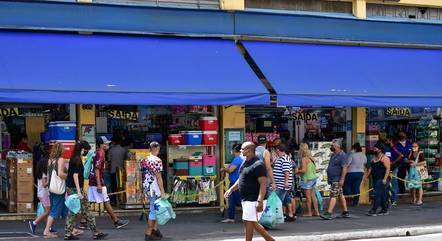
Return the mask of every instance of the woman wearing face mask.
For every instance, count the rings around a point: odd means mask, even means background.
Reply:
[[[344,188],[344,195],[360,195],[360,186],[364,175],[365,167],[367,162],[367,158],[363,152],[360,143],[355,143],[352,147],[352,153],[348,157],[348,172],[345,179]],[[353,206],[357,206],[359,202],[359,196],[354,196],[352,204]]]
[[[385,147],[383,143],[379,141],[375,145],[373,150],[376,154],[374,158],[373,158],[366,176],[365,175],[366,180],[371,174],[373,184],[375,197],[372,208],[368,213],[368,216],[385,215],[389,215],[388,208],[388,194],[389,180],[390,164],[390,160],[384,153]],[[376,212],[380,205],[382,210],[378,213]]]
[[[65,232],[64,240],[76,240],[80,239],[72,234],[74,228],[75,222],[76,217],[80,214],[85,217],[88,225],[93,235],[93,239],[96,240],[102,239],[108,235],[98,231],[96,226],[95,217],[91,214],[90,209],[90,205],[86,194],[84,190],[84,168],[82,160],[82,156],[86,156],[91,147],[86,141],[81,141],[76,143],[73,155],[69,162],[68,176],[66,182],[66,189],[67,195],[77,194],[80,201],[81,208],[79,214],[70,213],[66,221]]]
[[[422,181],[418,172],[417,171],[416,167],[426,165],[425,157],[423,152],[421,152],[418,143],[416,143],[416,142],[412,144],[412,151],[409,156],[408,159],[408,163],[410,167],[408,175],[408,181],[407,185],[408,187],[411,191],[412,196],[412,200],[411,204],[421,206],[423,203],[423,190],[421,182]]]
[[[234,156],[234,158],[228,167],[219,169],[221,173],[225,173],[225,172],[229,173],[229,179],[230,187],[234,185],[238,179],[239,177],[239,170],[243,162],[243,160],[240,155],[241,155],[241,145],[239,144],[235,144],[232,148],[232,153]],[[223,223],[234,223],[235,221],[235,212],[236,206],[240,205],[241,204],[241,200],[239,190],[235,190],[237,191],[232,192],[228,199],[228,218],[221,221]]]

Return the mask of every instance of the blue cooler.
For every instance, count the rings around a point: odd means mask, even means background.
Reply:
[[[185,145],[201,145],[202,143],[203,136],[203,132],[201,131],[184,131],[186,132],[182,132],[182,133],[184,137],[184,141]]]
[[[55,122],[50,122],[48,126],[49,134],[51,140],[75,140],[76,138],[76,124],[75,122],[65,121],[59,121]]]

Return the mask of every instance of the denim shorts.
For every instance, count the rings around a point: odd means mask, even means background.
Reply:
[[[317,181],[316,177],[315,179],[305,180],[307,181],[302,180],[300,184],[301,188],[305,190],[309,190],[314,188],[317,182]]]
[[[50,193],[50,199],[51,207],[50,216],[54,218],[55,219],[62,217],[64,215],[65,203],[64,205],[65,199],[65,194],[57,195],[59,194]]]
[[[149,201],[149,220],[155,221],[156,219],[156,213],[155,206],[154,204],[157,199],[158,198],[154,195],[152,196],[150,196]]]
[[[292,200],[292,198],[290,194],[290,190],[285,190],[277,188],[276,191],[275,191],[282,203],[284,205],[290,204]]]

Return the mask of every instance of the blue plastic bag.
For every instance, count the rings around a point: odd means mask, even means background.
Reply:
[[[322,196],[320,192],[316,187],[315,190],[315,194],[318,204],[319,211],[323,211],[323,200]]]
[[[84,178],[85,180],[89,179],[89,176],[91,171],[93,167],[93,159],[95,155],[95,153],[91,150],[90,150],[87,155],[85,159],[86,159],[84,166]]]
[[[68,196],[68,197],[65,201],[65,205],[69,210],[71,212],[75,214],[78,214],[81,208],[81,204],[80,199],[79,199],[77,194],[75,194]]]
[[[40,201],[37,206],[36,214],[37,216],[38,217],[44,214],[45,210],[45,209]]]
[[[259,221],[259,223],[269,228],[271,228],[278,224],[284,223],[283,209],[281,200],[279,198],[275,192],[272,192],[269,196],[263,213]]]
[[[175,219],[176,217],[176,215],[174,211],[173,210],[172,206],[168,200],[166,199],[160,199],[162,198],[158,199],[154,202],[154,206],[156,211],[156,218],[159,225],[163,225],[167,223],[170,219]]]

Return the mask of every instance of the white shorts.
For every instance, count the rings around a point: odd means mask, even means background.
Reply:
[[[107,202],[110,200],[108,195],[107,192],[107,188],[103,186],[102,189],[102,193],[98,193],[97,188],[96,186],[89,186],[88,194],[88,198],[89,202],[100,203]]]
[[[259,214],[256,210],[257,203],[255,200],[254,202],[250,201],[242,201],[242,209],[243,213],[242,217],[243,221],[245,221],[258,222],[260,219],[263,212],[259,212]],[[264,200],[263,207],[264,209],[266,206],[266,200]]]

